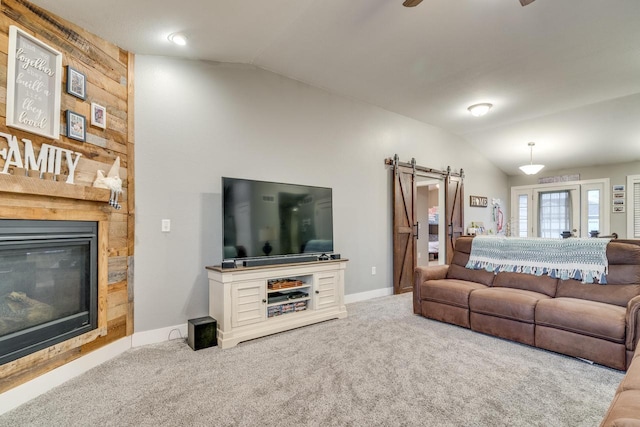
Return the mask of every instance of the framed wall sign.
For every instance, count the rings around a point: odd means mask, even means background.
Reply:
[[[79,114],[71,111],[67,110],[66,114],[67,124],[67,137],[73,139],[84,142],[86,139],[86,120],[85,116]]]
[[[470,206],[473,207],[487,207],[488,205],[488,198],[483,196],[470,196]]]
[[[9,45],[7,71],[7,88],[6,125],[53,139],[59,138],[60,122],[60,110],[62,59],[61,53],[38,40],[27,33],[12,25],[9,29]]]

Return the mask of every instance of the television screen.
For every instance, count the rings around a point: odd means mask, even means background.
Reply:
[[[223,259],[229,259],[329,253],[333,251],[332,197],[332,189],[302,185],[268,182],[222,177],[223,195]]]

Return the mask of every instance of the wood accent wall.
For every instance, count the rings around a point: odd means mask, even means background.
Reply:
[[[0,131],[31,140],[35,150],[39,151],[41,144],[45,143],[82,153],[76,172],[74,184],[23,176],[24,172],[11,175],[0,175],[0,218],[27,219],[70,219],[99,221],[99,254],[99,315],[98,330],[0,366],[0,393],[17,386],[109,343],[133,333],[133,283],[134,215],[134,175],[133,162],[134,144],[133,107],[134,55],[24,0],[0,0]],[[8,36],[10,25],[15,25],[63,54],[63,68],[69,64],[86,75],[86,101],[66,93],[66,68],[62,74],[61,118],[61,134],[59,140],[53,140],[6,126],[6,105]],[[119,199],[123,209],[117,210],[108,205],[109,191],[91,188],[98,170],[108,171],[119,155],[121,163],[120,176],[123,181],[124,192]],[[71,110],[87,117],[87,136],[85,143],[66,138],[66,110]],[[103,129],[90,125],[90,111],[91,101],[107,108],[107,128]],[[0,140],[0,150],[5,142]]]

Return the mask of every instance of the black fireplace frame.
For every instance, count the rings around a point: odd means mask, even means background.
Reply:
[[[89,289],[87,290],[88,310],[69,316],[19,331],[0,337],[0,365],[4,364],[96,329],[98,325],[98,221],[28,220],[1,219],[0,224],[0,255],[3,250],[30,247],[43,248],[50,247],[73,246],[80,244],[89,244]]]

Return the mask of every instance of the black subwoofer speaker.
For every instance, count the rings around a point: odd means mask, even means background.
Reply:
[[[217,345],[217,321],[208,315],[204,317],[198,318],[188,320],[188,344],[193,350],[197,350]]]

